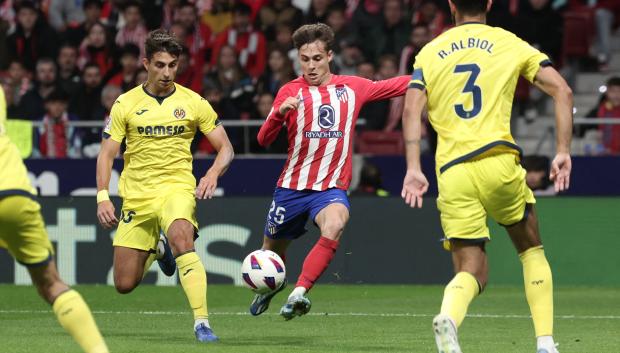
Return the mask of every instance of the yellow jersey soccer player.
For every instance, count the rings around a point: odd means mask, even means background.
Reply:
[[[54,312],[62,326],[87,353],[107,353],[108,349],[93,318],[90,310],[78,292],[68,287],[60,278],[53,257],[53,248],[46,231],[39,204],[35,201],[36,191],[30,183],[25,166],[22,161],[18,149],[9,139],[5,132],[6,104],[3,90],[0,86],[0,247],[6,248],[16,261],[27,267],[32,280],[42,298],[52,306]]]
[[[485,25],[486,13],[492,4],[492,0],[449,0],[449,5],[457,26],[439,36],[423,48],[416,58],[403,116],[403,129],[406,145],[407,171],[403,185],[402,196],[411,207],[422,206],[422,195],[427,191],[428,183],[420,167],[419,150],[421,110],[427,105],[430,121],[438,134],[436,161],[439,194],[437,203],[445,236],[444,246],[451,250],[456,274],[445,289],[440,314],[434,318],[433,325],[437,346],[440,352],[461,352],[457,336],[457,329],[463,320],[469,304],[486,286],[488,274],[485,244],[490,238],[486,222],[487,214],[505,227],[515,246],[523,266],[525,290],[535,329],[538,353],[557,353],[553,337],[553,300],[551,271],[543,250],[534,207],[535,200],[525,181],[525,170],[518,164],[521,152],[510,134],[510,114],[517,79],[521,75],[554,98],[557,129],[557,154],[552,163],[551,179],[555,182],[556,192],[568,189],[571,164],[569,152],[572,126],[572,92],[564,80],[550,64],[548,57],[509,32]]]
[[[212,198],[219,177],[225,172],[233,158],[233,150],[225,131],[218,121],[216,114],[208,102],[198,94],[174,82],[181,46],[173,36],[162,30],[150,32],[145,44],[146,58],[142,61],[148,73],[147,82],[120,96],[112,108],[109,121],[104,129],[104,137],[97,163],[98,210],[96,215],[104,228],[118,227],[114,240],[114,284],[119,293],[129,293],[139,284],[155,257],[160,231],[166,234],[179,271],[180,281],[194,314],[194,332],[199,342],[217,341],[209,325],[206,296],[207,288],[205,268],[194,249],[194,236],[198,228],[195,216],[196,199]],[[192,171],[191,141],[199,128],[217,151],[215,161],[197,186]],[[123,200],[121,215],[118,219],[107,192],[114,158],[118,155],[123,138],[128,146],[124,154],[124,166],[119,183],[119,193]]]

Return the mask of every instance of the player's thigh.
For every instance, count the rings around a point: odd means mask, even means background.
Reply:
[[[159,221],[162,229],[168,235],[172,224],[177,220],[184,220],[187,222],[175,223],[175,231],[183,232],[183,235],[192,238],[195,232],[198,228],[198,225],[195,214],[196,208],[196,200],[194,194],[188,191],[179,191],[170,193],[162,198],[160,208],[158,212]],[[191,226],[191,227],[187,225],[188,222]]]
[[[479,192],[473,179],[471,173],[469,163],[462,163],[453,166],[438,176],[438,185],[439,195],[437,199],[437,206],[440,213],[441,223],[445,238],[444,245],[446,249],[450,248],[450,239],[461,240],[465,240],[471,243],[480,242],[486,242],[489,238],[489,231],[486,224],[486,212],[480,200]]]
[[[345,191],[338,189],[328,189],[317,194],[311,204],[310,216],[321,231],[321,235],[334,240],[338,240],[349,219],[350,204]]]
[[[7,196],[0,199],[0,246],[5,247],[14,258],[20,263],[27,266],[37,266],[42,265],[52,260],[53,248],[46,231],[44,222],[40,212],[40,205],[36,202],[28,197],[22,196]]]
[[[477,171],[479,187],[481,191],[483,205],[491,217],[500,224],[506,226],[510,226],[516,224],[524,219],[526,212],[526,205],[535,203],[535,199],[532,192],[527,186],[525,178],[526,172],[521,166],[516,155],[506,153],[483,159],[477,163]]]
[[[131,200],[124,200],[121,215],[116,232],[113,239],[113,246],[140,250],[148,252],[154,252],[157,248],[157,243],[159,239],[160,226],[157,213],[153,209],[151,205],[155,203],[152,199],[151,201],[143,200],[139,201]]]
[[[268,238],[276,240],[281,239],[295,239],[301,236],[307,232],[306,225],[309,215],[309,198],[311,193],[307,191],[300,191],[281,188],[276,188],[269,209],[264,230],[264,236]]]

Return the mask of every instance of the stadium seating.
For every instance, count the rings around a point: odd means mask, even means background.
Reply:
[[[358,153],[378,155],[401,155],[404,151],[404,143],[402,135],[402,132],[398,131],[387,132],[381,131],[363,131],[358,134],[356,144]]]

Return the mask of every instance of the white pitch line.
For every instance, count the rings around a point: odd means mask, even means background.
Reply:
[[[359,312],[337,313],[315,312],[306,314],[312,316],[363,317],[434,317],[434,314],[404,313],[367,313]],[[112,315],[149,315],[156,316],[173,315],[182,316],[191,314],[188,310],[187,312],[169,311],[100,311],[94,310],[93,314]],[[555,319],[567,319],[598,320],[603,319],[616,320],[620,320],[620,315],[556,315]],[[517,319],[531,319],[530,315],[502,314],[468,314],[467,317],[480,318]],[[0,310],[0,314],[49,314],[53,311],[47,310]],[[221,316],[251,316],[246,312],[216,312],[210,312],[210,315]],[[263,315],[276,316],[279,314],[273,313],[264,313]]]

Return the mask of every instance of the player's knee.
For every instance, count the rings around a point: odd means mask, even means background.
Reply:
[[[322,224],[321,229],[322,236],[335,240],[338,240],[347,222],[343,219],[335,218],[327,220]]]
[[[119,294],[127,294],[134,290],[135,289],[139,283],[139,282],[132,279],[124,278],[119,278],[115,277],[114,282],[115,288]]]

